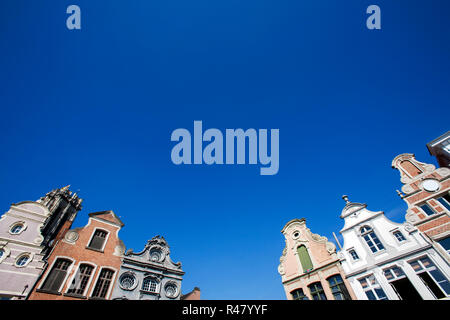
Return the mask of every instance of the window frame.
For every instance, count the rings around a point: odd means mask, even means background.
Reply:
[[[150,275],[148,275],[143,278],[142,284],[140,288],[140,291],[146,294],[156,294],[160,293],[161,289],[161,282],[156,276]],[[145,290],[144,287],[148,279],[152,280],[156,283],[155,290],[156,291],[153,291]],[[152,285],[149,285],[149,289],[151,286]]]
[[[76,267],[76,269],[72,276],[70,278],[68,283],[71,284],[69,285],[68,285],[65,291],[65,295],[69,295],[86,297],[89,290],[89,288],[95,276],[97,269],[97,265],[91,262],[87,261],[79,261]],[[81,265],[88,265],[92,267],[93,267],[93,269],[82,295],[74,293],[69,293],[70,287],[73,281],[80,269]]]
[[[359,234],[363,239],[371,254],[377,254],[386,250],[385,246],[378,236],[375,231],[371,226],[365,225],[359,229]],[[373,251],[371,246],[366,238],[366,236],[368,237],[370,241],[373,245],[373,248],[376,248],[376,251]],[[381,248],[378,247],[380,246],[376,243],[375,239],[378,241],[381,246]]]
[[[114,268],[110,266],[101,266],[98,270],[98,271],[95,277],[95,281],[90,291],[89,298],[91,299],[108,300],[114,286],[116,275],[117,277],[117,269]],[[93,296],[93,294],[96,288],[97,284],[100,279],[101,272],[105,269],[107,269],[114,272],[110,280],[110,284],[109,285],[108,290],[104,298],[102,297]]]
[[[398,244],[402,244],[408,242],[408,240],[401,230],[397,229],[392,230],[391,232],[393,236],[396,240]],[[396,234],[400,234],[400,235],[403,239],[404,240],[400,240],[397,236]]]
[[[407,261],[407,262],[411,268],[412,268],[416,275],[420,278],[423,283],[423,279],[418,275],[425,272],[428,274],[428,275],[432,280],[438,287],[442,292],[444,296],[449,296],[450,292],[448,294],[445,290],[430,272],[435,270],[439,271],[446,280],[446,281],[450,283],[450,279],[446,277],[445,273],[441,270],[431,258],[430,256],[426,255],[425,255]],[[423,264],[422,259],[427,259],[434,265],[430,267],[427,267]],[[415,262],[418,263],[421,268],[420,270],[416,270],[411,264]],[[431,289],[424,283],[424,284],[433,296],[435,296]],[[433,269],[434,270],[429,270],[429,269]]]
[[[103,253],[107,243],[110,235],[110,231],[100,227],[95,227],[87,244],[86,247],[88,249]],[[106,233],[106,235],[103,242],[102,247],[101,249],[96,249],[98,248],[91,247],[91,244],[97,231],[102,231]]]
[[[292,298],[292,300],[296,300],[300,301],[305,300],[310,300],[308,296],[305,293],[303,289],[304,288],[298,288],[291,291],[290,290],[290,294]],[[297,298],[294,294],[294,293],[298,293],[296,292],[300,292],[302,293],[297,296]]]
[[[321,281],[318,281],[311,283],[308,285],[308,289],[309,289],[312,300],[328,300],[328,299],[326,295],[325,291],[322,285]],[[312,291],[311,288],[314,285],[316,285],[319,284],[321,289],[321,291],[319,290]],[[325,298],[326,299],[322,299],[321,296],[321,292]],[[314,299],[315,295],[316,295],[320,298],[318,299]],[[318,287],[314,288],[317,289],[317,288]]]
[[[337,273],[328,277],[326,280],[327,280],[330,290],[335,301],[336,300],[352,300],[351,297],[350,292],[349,292],[347,287],[341,274]],[[342,295],[343,299],[336,299],[335,292],[333,292],[333,287],[338,287],[339,291],[340,292],[337,293]],[[341,282],[339,283],[332,284],[331,282],[332,278],[336,278],[339,277]],[[344,288],[344,290],[342,290],[342,285]]]
[[[444,193],[435,198],[436,200],[439,204],[442,207],[446,210],[450,212],[450,202],[445,198],[446,196],[450,198],[450,195],[446,193]],[[439,200],[442,199],[444,203],[443,203]]]
[[[425,214],[426,217],[430,217],[436,215],[437,213],[430,204],[429,205],[427,201],[424,202],[420,204],[417,204],[417,206],[421,211],[421,212]],[[426,206],[431,212],[431,214],[429,214],[421,207],[423,207]]]
[[[18,235],[22,234],[27,228],[28,226],[26,222],[24,221],[16,221],[10,225],[8,231],[10,234],[15,236]],[[12,232],[12,230],[18,226],[20,225],[23,227],[18,231],[20,232]]]
[[[75,263],[75,261],[73,258],[65,256],[56,256],[53,261],[49,269],[46,273],[39,286],[38,290],[46,292],[52,292],[60,294],[63,290],[64,286],[65,285],[73,267]],[[56,263],[59,259],[61,259],[71,261],[71,263],[68,267],[66,271],[66,274],[57,291],[51,291],[47,289],[43,288],[54,267]]]
[[[34,254],[30,252],[23,252],[16,256],[16,257],[14,261],[14,266],[17,268],[24,268],[28,266],[30,264],[34,257]],[[20,259],[25,258],[23,257],[27,257],[28,259],[23,265],[19,265],[17,264]]]
[[[350,248],[349,250],[348,248],[348,253],[351,259],[351,261],[356,261],[360,260],[360,258],[358,254],[354,248]],[[356,256],[356,260],[355,258],[352,253],[354,253]]]
[[[368,300],[372,300],[367,293],[368,292],[370,291],[374,297],[378,300],[389,300],[389,299],[385,291],[378,280],[375,276],[374,274],[369,274],[364,276],[357,279],[360,285]],[[383,292],[384,296],[385,297],[380,299],[379,293],[378,295],[377,289],[379,289]],[[367,287],[363,287],[362,280],[366,280],[365,281],[368,285]],[[370,279],[372,276],[375,281],[375,284],[371,283]]]

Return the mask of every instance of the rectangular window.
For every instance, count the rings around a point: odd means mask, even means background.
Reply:
[[[340,275],[336,275],[329,278],[328,279],[328,283],[329,281],[330,288],[335,300],[351,300],[350,296],[346,287]]]
[[[106,298],[112,279],[114,272],[114,271],[107,269],[102,269],[91,297],[100,298]]]
[[[41,289],[44,290],[56,292],[59,292],[61,286],[67,274],[67,271],[72,262],[70,260],[62,259],[57,259],[52,269],[48,275]]]
[[[438,241],[438,242],[446,251],[450,253],[450,236],[448,237],[447,237]]]
[[[427,204],[425,202],[425,204],[418,206],[429,216],[435,214],[434,210]]]
[[[374,275],[369,275],[369,276],[359,279],[359,281],[369,300],[388,300],[388,299],[380,285],[378,283]]]
[[[89,245],[89,249],[90,248],[98,250],[102,250],[107,234],[107,232],[102,230],[96,230],[92,239]]]
[[[94,268],[91,265],[81,264],[76,274],[68,291],[68,293],[80,295],[84,295],[86,287],[91,275]]]
[[[442,298],[450,294],[450,283],[443,273],[440,271],[428,257],[424,257],[419,259],[409,262],[423,282],[434,295],[438,299]]]
[[[449,211],[450,211],[450,196],[447,194],[442,197],[438,198],[437,197],[437,201]]]
[[[355,250],[350,250],[349,252],[353,260],[358,260],[359,258],[359,257]]]
[[[294,300],[309,300],[307,296],[304,294],[303,289],[297,289],[293,291],[292,290],[291,294]]]
[[[394,233],[393,233],[397,240],[400,242],[406,241],[405,237],[403,235],[400,231],[394,231]]]
[[[311,295],[314,301],[315,300],[327,300],[327,299],[322,286],[320,282],[316,282],[308,286],[310,290]]]

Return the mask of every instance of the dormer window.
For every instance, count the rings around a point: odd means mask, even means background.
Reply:
[[[360,229],[361,235],[364,239],[372,252],[373,253],[375,253],[381,250],[384,250],[384,246],[382,244],[379,240],[374,231],[369,226],[365,226]]]
[[[107,232],[103,230],[98,229],[96,230],[95,230],[94,234],[88,247],[95,250],[102,251],[106,240],[107,234]]]

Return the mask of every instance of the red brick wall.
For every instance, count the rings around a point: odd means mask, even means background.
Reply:
[[[111,287],[112,288],[117,277],[117,273],[120,268],[121,262],[121,258],[113,254],[116,246],[119,245],[120,239],[116,236],[119,227],[90,218],[90,223],[82,229],[78,229],[79,237],[75,244],[70,244],[60,239],[49,258],[47,269],[30,296],[29,300],[73,300],[78,298],[39,292],[35,290],[40,287],[46,276],[49,272],[52,264],[58,256],[70,257],[75,260],[71,267],[70,272],[61,292],[65,293],[68,288],[71,277],[76,271],[80,261],[88,261],[98,266],[92,276],[93,278],[85,294],[90,295],[102,266],[109,267],[116,270]],[[100,228],[109,232],[109,234],[103,253],[86,248],[96,227]]]

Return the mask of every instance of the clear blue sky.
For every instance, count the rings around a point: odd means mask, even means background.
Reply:
[[[150,0],[95,0],[47,1],[0,0],[0,147],[0,211],[5,212],[13,202],[37,199],[52,189],[70,184],[86,201],[74,225],[84,226],[89,212],[112,209],[120,216],[126,225],[119,234],[129,249],[141,250],[148,239],[157,234],[164,235],[171,246],[173,260],[182,262],[185,271],[184,292],[200,286],[203,299],[285,299],[277,268],[284,243],[280,230],[289,219],[305,217],[311,230],[330,238],[344,226],[339,216],[343,205],[342,194],[348,194],[351,201],[366,202],[371,210],[384,210],[393,221],[403,222],[405,206],[394,191],[401,187],[398,172],[390,168],[391,160],[400,153],[415,153],[419,161],[437,163],[428,153],[425,144],[449,130],[450,102],[450,1],[420,1],[214,0]],[[194,120],[202,120],[204,128],[280,128],[280,170],[276,176],[260,176],[258,166],[176,166],[170,161],[171,133],[176,128],[192,129]],[[365,28],[365,10],[369,4],[379,4],[382,12],[382,30],[370,31]],[[71,4],[80,5],[82,13],[82,31],[69,31],[66,27],[66,7]]]

